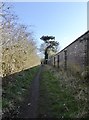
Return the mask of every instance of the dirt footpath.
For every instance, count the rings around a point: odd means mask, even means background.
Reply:
[[[37,118],[38,112],[38,106],[39,92],[39,85],[40,75],[43,68],[42,66],[41,66],[34,80],[33,80],[29,91],[30,91],[24,104],[21,109],[20,113],[19,118]]]

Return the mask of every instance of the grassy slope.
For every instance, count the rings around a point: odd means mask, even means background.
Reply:
[[[76,118],[77,115],[78,117],[79,112],[81,112],[82,108],[83,110],[82,103],[79,101],[75,100],[75,97],[74,99],[72,88],[71,90],[66,87],[64,82],[64,84],[60,81],[62,81],[63,77],[64,76],[59,76],[55,75],[55,72],[46,66],[46,67],[43,73],[42,72],[42,77],[40,83],[40,90],[39,107],[39,116],[37,117],[46,118],[44,117],[49,118],[49,117],[54,118]],[[60,78],[62,77],[62,79]]]
[[[36,73],[39,68],[39,66],[35,67],[32,67],[34,68],[28,69],[26,70],[16,74],[11,77],[11,75],[9,79],[12,79],[12,81],[7,84],[8,85],[3,86],[3,94],[2,103],[3,113],[7,113],[6,116],[8,113],[8,116],[12,115],[14,112],[14,114],[18,112],[19,107],[24,100],[26,95],[27,95],[28,91],[28,87],[29,88],[32,81]]]

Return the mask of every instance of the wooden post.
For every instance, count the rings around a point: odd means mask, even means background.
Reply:
[[[54,68],[55,66],[55,56],[54,58]]]
[[[58,69],[59,67],[59,56],[58,54],[57,63]]]
[[[64,55],[65,59],[64,57],[65,61],[65,62],[64,65],[65,63],[64,67],[65,65],[65,70],[67,70],[67,50],[65,48]]]

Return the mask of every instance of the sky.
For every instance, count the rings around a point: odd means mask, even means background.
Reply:
[[[60,46],[60,50],[61,50],[65,47],[71,43],[87,31],[87,2],[41,2],[43,3],[39,2],[14,2],[13,5],[13,9],[15,13],[19,18],[19,22],[26,25],[31,26],[29,25],[33,26],[31,28],[34,33],[34,35],[36,39],[38,47],[39,47],[42,42],[40,39],[43,35],[48,35],[55,36],[55,40],[59,42]]]
[[[87,3],[87,28],[89,31],[89,0]]]

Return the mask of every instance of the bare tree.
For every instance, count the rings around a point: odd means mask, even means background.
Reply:
[[[1,9],[2,7],[3,12],[0,14],[2,18],[2,20],[0,24],[1,24],[1,29],[0,27],[2,37],[0,45],[2,46],[2,64],[3,76],[5,76],[15,72],[20,71],[27,68],[28,67],[32,66],[33,63],[33,66],[36,62],[35,60],[34,63],[31,59],[33,56],[33,58],[37,58],[38,60],[38,57],[36,51],[37,47],[36,49],[36,43],[32,35],[32,34],[31,30],[30,32],[27,31],[27,27],[25,25],[19,24],[18,24],[16,15],[12,12],[11,13],[11,8],[6,5],[7,4],[2,4],[2,6],[0,6]]]

